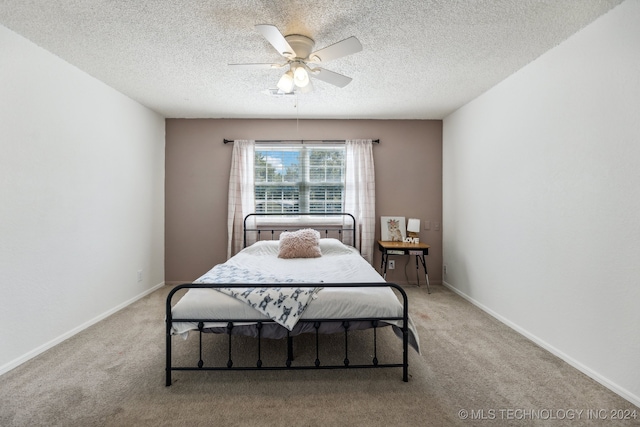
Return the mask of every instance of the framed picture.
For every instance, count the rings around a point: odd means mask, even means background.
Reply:
[[[405,217],[401,217],[381,216],[381,241],[396,241],[401,242],[405,240],[406,234],[406,230]]]

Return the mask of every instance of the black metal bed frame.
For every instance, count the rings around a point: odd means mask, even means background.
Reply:
[[[323,288],[338,287],[389,287],[398,291],[402,298],[403,308],[403,314],[399,317],[368,317],[313,319],[300,319],[298,323],[311,323],[315,332],[316,359],[313,365],[291,365],[294,359],[293,350],[293,335],[287,331],[287,354],[283,365],[273,366],[264,366],[261,357],[261,332],[264,325],[276,322],[266,319],[206,319],[172,318],[172,297],[179,291],[183,289],[208,288],[212,289],[221,288],[245,288],[248,284],[198,284],[188,283],[179,285],[170,291],[166,301],[166,378],[165,385],[170,386],[172,382],[171,375],[172,371],[269,370],[348,369],[375,368],[402,368],[403,372],[402,378],[404,382],[408,382],[408,341],[409,337],[408,320],[408,299],[404,290],[398,285],[394,283],[382,282],[384,283],[322,283]],[[198,360],[194,366],[174,366],[172,362],[172,336],[171,331],[173,322],[192,322],[198,324],[199,342],[199,351]],[[254,323],[257,330],[257,357],[255,366],[235,366],[232,357],[232,332],[236,323]],[[319,329],[323,322],[341,323],[344,333],[344,359],[342,365],[323,365],[319,357]],[[205,326],[207,322],[225,323],[226,327],[225,333],[228,337],[228,359],[226,365],[222,366],[205,365],[203,354],[202,334],[207,332]],[[370,364],[352,365],[349,359],[349,331],[351,322],[370,322],[373,330],[373,357]],[[377,357],[377,328],[386,326],[387,321],[399,321],[403,321],[400,329],[402,333],[402,363],[380,363]],[[249,285],[254,288],[269,287],[308,287],[310,283],[302,284],[281,283],[273,284],[253,284]],[[246,231],[261,231],[246,228],[247,217],[264,214],[249,214],[245,219],[245,228],[244,241],[246,245]],[[353,220],[354,227],[343,231],[352,230],[355,243],[355,220],[351,214],[339,214],[344,216],[349,215]],[[276,228],[277,231],[287,231],[287,228]],[[271,235],[272,239],[274,235],[273,229]],[[329,235],[327,230],[324,235]]]
[[[277,226],[270,224],[263,229],[258,226],[254,228],[248,228],[247,221],[253,217],[269,217],[271,216],[280,218],[285,217],[299,217],[303,216],[318,217],[341,217],[350,221],[351,225],[346,227],[342,224],[339,225],[335,224],[324,225],[310,224],[308,227],[321,231],[324,237],[328,237],[332,231],[338,234],[342,242],[350,245],[356,248],[356,222],[354,216],[348,213],[251,213],[245,216],[243,223],[243,247],[247,247],[247,232],[255,232],[257,235],[257,240],[261,240],[262,234],[265,230],[270,233],[269,239],[273,240],[277,237],[276,232],[288,231],[292,229],[291,224],[281,226]],[[351,242],[345,242],[344,237],[351,231]]]
[[[260,319],[195,319],[173,318],[171,311],[171,299],[178,290],[194,288],[246,287],[246,284],[184,284],[176,286],[167,297],[166,308],[166,387],[172,384],[171,371],[203,371],[226,370],[291,370],[324,369],[383,368],[403,368],[403,381],[408,382],[408,308],[407,295],[401,287],[393,283],[356,283],[334,284],[324,283],[322,287],[391,287],[395,289],[401,294],[403,301],[403,313],[401,317],[359,318],[301,319],[297,323],[312,323],[315,330],[316,359],[313,365],[291,366],[294,359],[293,350],[293,335],[287,334],[287,356],[282,366],[264,366],[261,357],[261,330],[264,324],[276,323],[270,320]],[[173,322],[198,322],[199,344],[198,362],[192,366],[172,366],[172,342],[171,327]],[[207,322],[219,322],[226,323],[228,339],[228,358],[226,366],[205,366],[203,356],[202,334],[206,333],[204,325]],[[257,346],[257,357],[255,366],[235,366],[232,357],[232,331],[236,322],[244,323],[255,322],[255,326],[258,331]],[[344,349],[345,357],[342,365],[323,365],[319,358],[319,329],[322,322],[340,322],[345,333]],[[402,363],[380,363],[377,357],[377,328],[385,326],[379,324],[394,320],[402,320]],[[356,321],[370,322],[373,330],[373,357],[370,364],[352,365],[349,359],[349,324]],[[305,286],[305,284],[286,284],[278,283],[261,285],[251,284],[252,287],[294,287]]]

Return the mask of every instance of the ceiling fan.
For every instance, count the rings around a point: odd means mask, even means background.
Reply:
[[[267,24],[255,25],[256,30],[261,33],[274,48],[287,60],[283,63],[262,63],[228,64],[233,67],[248,69],[271,69],[288,67],[288,71],[283,74],[277,85],[278,89],[284,93],[291,93],[296,92],[307,93],[313,90],[309,76],[341,88],[352,82],[352,78],[330,71],[319,66],[309,67],[310,64],[322,64],[335,59],[356,53],[362,50],[362,44],[353,36],[316,51],[312,51],[315,45],[314,40],[306,36],[295,34],[283,36],[276,26]]]

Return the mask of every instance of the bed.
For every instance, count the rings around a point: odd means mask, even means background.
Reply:
[[[303,222],[303,229],[295,231],[291,225],[264,221],[265,215],[251,214],[244,219],[244,238],[245,248],[226,262],[216,266],[192,283],[177,286],[169,293],[166,303],[166,386],[172,385],[171,371],[198,370],[204,371],[217,370],[390,368],[402,368],[404,381],[408,381],[408,346],[419,352],[418,335],[408,313],[408,297],[400,286],[386,282],[352,245],[357,231],[353,217],[348,214],[339,214],[339,220],[328,226],[324,224],[321,231],[311,231],[312,221]],[[351,364],[349,358],[349,336],[350,332],[366,329],[373,330],[373,356],[369,364]],[[188,366],[176,366],[172,359],[173,336],[187,337],[192,333],[198,333],[200,343],[196,363]],[[392,363],[380,363],[377,357],[377,330],[384,327],[391,327],[402,347],[402,360]],[[202,335],[209,333],[228,335],[228,359],[224,364],[213,365],[203,360]],[[344,359],[341,364],[326,365],[319,357],[319,334],[344,334]],[[252,366],[236,366],[232,356],[232,337],[239,335],[254,337],[256,341],[256,360]],[[293,338],[302,334],[315,334],[316,358],[313,364],[302,365],[294,363]],[[286,357],[282,358],[283,363],[276,366],[262,364],[261,340],[286,340]],[[295,253],[286,253],[287,243],[294,239],[296,244],[294,252],[300,250],[300,236],[308,238],[302,246],[315,252],[314,257],[297,257]],[[188,290],[175,304],[173,300],[178,291]]]

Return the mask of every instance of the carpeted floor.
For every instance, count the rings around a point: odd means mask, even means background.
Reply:
[[[429,296],[424,288],[407,287],[411,315],[419,331],[422,349],[421,355],[410,349],[409,383],[401,382],[401,369],[233,372],[173,372],[173,386],[164,387],[164,302],[170,287],[166,286],[0,377],[0,426],[422,426],[528,425],[577,426],[640,426],[640,409],[615,394],[441,286],[433,285]],[[379,359],[399,356],[399,341],[387,327],[379,336]],[[175,341],[177,359],[193,348],[198,335],[192,334],[188,341]],[[611,410],[637,411],[637,420],[611,420]],[[214,346],[224,336],[207,337],[208,358],[226,350]],[[370,336],[363,332],[354,335],[350,347],[369,346]],[[272,341],[264,345],[265,364],[283,343]],[[310,337],[296,341],[296,353],[305,358]],[[341,348],[341,337],[322,337],[327,345]],[[251,339],[242,339],[233,347],[242,353],[242,347],[256,345]]]

